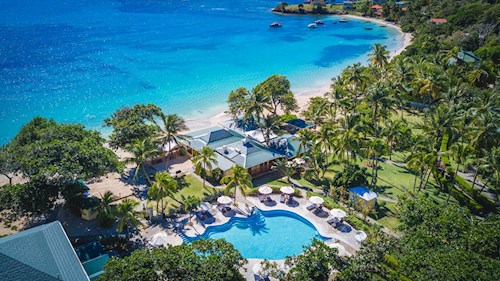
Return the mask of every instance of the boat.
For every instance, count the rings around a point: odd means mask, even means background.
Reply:
[[[282,27],[282,24],[278,22],[274,22],[270,24],[270,27]]]
[[[365,30],[373,30],[373,28],[371,27],[364,27]]]
[[[312,24],[308,24],[307,27],[313,29],[313,28],[317,28],[317,24],[315,23],[310,23]]]
[[[387,27],[387,25],[380,25],[380,27],[384,27],[383,28]]]
[[[349,21],[345,18],[343,18],[338,21],[342,23],[346,23]]]
[[[332,23],[335,24],[337,24],[337,21],[333,21]]]
[[[316,24],[319,25],[324,25],[324,21],[320,20],[317,20],[313,22]]]

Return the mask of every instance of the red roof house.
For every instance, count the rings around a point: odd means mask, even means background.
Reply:
[[[432,18],[430,21],[435,24],[440,24],[447,23],[447,19],[443,18]]]

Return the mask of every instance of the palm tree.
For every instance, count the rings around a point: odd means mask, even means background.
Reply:
[[[118,219],[117,231],[121,233],[125,227],[127,234],[128,239],[130,235],[129,230],[130,227],[134,228],[140,225],[143,225],[138,218],[141,213],[135,210],[139,203],[139,202],[127,198],[123,200],[120,204],[117,205],[116,212]]]
[[[237,165],[233,166],[229,172],[230,174],[226,176],[221,179],[221,184],[226,184],[225,193],[229,193],[231,189],[235,190],[234,202],[236,202],[236,196],[238,188],[245,197],[245,189],[253,187],[251,175],[247,171],[246,169],[241,166]]]
[[[389,155],[389,159],[392,160],[392,154],[396,143],[401,143],[407,140],[405,132],[409,132],[406,121],[403,119],[391,120],[393,119],[388,119],[385,125],[383,132],[385,136],[387,143],[389,151],[388,150]]]
[[[346,95],[347,95],[344,81],[339,75],[339,77],[332,79],[331,89],[332,90],[324,95],[329,98],[331,101],[331,106],[333,110],[332,115],[332,121],[335,123],[337,115],[337,109],[342,106],[342,100],[345,99]]]
[[[101,193],[100,203],[97,209],[99,213],[98,214],[98,220],[99,224],[106,226],[110,224],[112,224],[112,219],[114,219],[113,213],[111,207],[111,203],[115,200],[114,198],[114,194],[110,191],[106,191],[103,196]]]
[[[270,141],[272,134],[279,134],[281,130],[280,124],[281,125],[280,119],[279,117],[275,115],[270,114],[266,116],[265,116],[262,121],[262,122],[258,124],[262,131],[265,141],[266,145],[270,146]]]
[[[206,146],[204,147],[203,147],[199,154],[195,156],[192,160],[195,165],[195,172],[198,174],[206,173],[203,177],[203,187],[205,187],[206,176],[212,174],[213,166],[218,164],[215,153],[210,147]]]
[[[125,163],[135,163],[136,167],[134,174],[133,181],[136,182],[141,170],[149,184],[151,184],[150,178],[146,170],[146,166],[148,165],[148,161],[155,157],[160,155],[160,152],[158,148],[150,139],[146,138],[146,139],[137,141],[132,145],[131,145],[126,149],[134,155],[125,159]]]
[[[332,132],[333,138],[334,147],[338,150],[337,154],[348,162],[355,161],[356,159],[356,154],[358,150],[360,145],[359,120],[359,115],[353,114],[341,119],[339,123],[335,126]]]
[[[365,68],[358,63],[348,67],[342,74],[342,76],[345,81],[347,87],[351,93],[353,102],[352,107],[353,109],[356,108],[357,100],[358,98],[364,90],[366,84],[369,80],[368,76],[365,72]]]
[[[169,173],[165,171],[155,174],[155,181],[148,191],[148,196],[152,195],[151,196],[152,200],[157,201],[157,205],[161,202],[161,211],[165,211],[164,198],[168,197],[180,204],[183,203],[176,199],[175,195],[178,191],[178,185],[177,181],[173,179]]]
[[[272,107],[270,106],[271,102],[270,97],[262,91],[258,91],[257,89],[253,89],[251,94],[248,100],[244,116],[244,120],[248,120],[252,118],[256,118],[257,123],[260,123],[261,118],[265,111],[272,111]]]
[[[184,119],[175,114],[166,115],[162,113],[160,116],[161,120],[161,124],[156,124],[159,131],[159,139],[163,147],[167,149],[167,160],[165,165],[168,169],[168,160],[171,157],[173,148],[177,145],[181,151],[185,153],[185,148],[180,141],[182,140],[186,141],[192,138],[187,135],[180,133],[183,131],[187,131],[188,129]]]
[[[298,131],[294,138],[299,141],[299,145],[297,151],[297,156],[302,156],[305,152],[309,150],[310,146],[311,146],[315,136],[313,131],[309,129],[303,129]]]
[[[382,74],[383,69],[387,64],[389,59],[389,55],[390,53],[386,48],[386,47],[378,43],[377,42],[374,46],[370,47],[372,51],[368,56],[369,56],[369,61],[371,65],[376,67],[380,69],[380,70]]]
[[[387,150],[387,146],[385,142],[381,139],[376,138],[372,138],[366,142],[365,141],[365,146],[361,148],[361,153],[362,151],[365,157],[372,160],[371,164],[372,168],[371,187],[375,187],[378,177],[378,167],[379,157],[385,154]]]
[[[377,82],[374,86],[370,88],[366,97],[366,100],[372,112],[373,129],[375,138],[378,138],[379,127],[378,123],[378,119],[380,115],[387,114],[388,109],[392,106],[392,101],[389,94],[388,88],[381,82]]]
[[[199,198],[192,195],[186,196],[188,197],[183,198],[183,203],[185,210],[189,211],[192,214],[193,211],[197,209],[200,204],[200,200]]]
[[[287,177],[287,181],[290,182],[290,177],[293,170],[293,169],[289,164],[288,160],[285,158],[282,158],[275,160],[273,168],[278,171],[283,175]]]
[[[456,142],[458,143],[454,143],[451,147],[451,151],[452,155],[455,160],[457,166],[450,186],[449,194],[447,200],[447,204],[448,202],[455,184],[458,173],[460,169],[460,167],[465,161],[468,156],[470,156],[473,151],[473,149],[469,144],[462,142]]]
[[[436,65],[431,63],[427,62],[420,67],[415,80],[415,84],[418,88],[419,94],[428,94],[433,100],[437,100],[448,84],[447,76],[443,69]]]

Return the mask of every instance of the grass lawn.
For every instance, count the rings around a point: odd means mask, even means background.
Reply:
[[[197,178],[192,175],[187,174],[182,178],[184,178],[180,186],[180,190],[175,196],[176,199],[182,202],[184,197],[190,196],[194,196],[202,200],[206,196],[216,193],[219,190],[206,186],[204,188],[202,182]],[[172,199],[167,197],[164,202],[166,206],[166,213],[168,213],[168,209],[175,208],[179,207],[179,203],[178,203]],[[156,201],[148,201],[148,206],[156,208]]]

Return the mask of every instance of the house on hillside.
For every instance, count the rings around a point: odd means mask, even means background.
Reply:
[[[346,10],[350,10],[354,9],[354,2],[350,1],[345,1],[341,4],[343,4],[343,9]]]
[[[462,51],[457,52],[457,60],[462,63],[470,63],[476,65],[474,66],[479,66],[481,62],[481,59],[472,52],[470,51],[466,51],[460,50]]]
[[[382,6],[376,4],[374,5],[373,5],[370,7],[373,12],[378,15],[381,15],[382,13]]]
[[[436,24],[442,24],[447,23],[447,19],[443,18],[431,18],[430,21],[431,23]]]
[[[0,238],[0,280],[20,280],[53,281],[89,281],[89,277],[84,269],[63,228],[59,220],[51,223],[38,226],[6,237]]]

